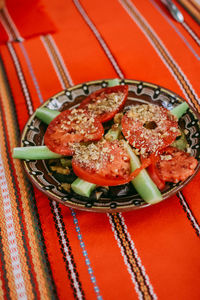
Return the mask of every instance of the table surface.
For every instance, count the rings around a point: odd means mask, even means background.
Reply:
[[[28,18],[25,13],[12,16],[12,1],[8,0],[6,8],[0,13],[0,21],[8,41],[0,43],[0,235],[0,298],[5,299],[176,299],[200,299],[200,262],[199,258],[200,214],[200,173],[178,194],[158,204],[141,210],[118,213],[92,213],[69,208],[49,199],[30,183],[19,160],[12,160],[12,148],[19,146],[21,133],[27,121],[38,106],[58,92],[77,84],[89,81],[110,78],[133,79],[155,83],[171,90],[183,97],[196,111],[200,112],[200,102],[198,96],[200,92],[199,78],[200,70],[200,29],[198,24],[179,2],[175,2],[186,20],[182,24],[175,21],[161,1],[153,0],[108,0],[43,1],[43,8],[45,13],[52,21],[45,26],[45,21],[34,23],[34,18]],[[194,6],[199,10],[199,1],[189,1]],[[28,15],[34,13],[32,5]]]

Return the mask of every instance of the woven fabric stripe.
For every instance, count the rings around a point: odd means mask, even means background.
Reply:
[[[159,12],[163,17],[170,25],[170,26],[174,28],[174,29],[180,37],[184,42],[185,44],[190,50],[197,59],[198,60],[200,60],[200,56],[199,55],[190,44],[187,40],[182,34],[178,28],[177,29],[177,24],[174,24],[169,17],[165,14],[164,13],[163,11],[155,1],[156,0],[149,0],[152,4]]]
[[[18,41],[22,40],[22,37],[21,37],[19,32],[14,23],[6,7],[4,7],[1,11],[1,16],[2,24],[3,24],[5,29],[8,34],[9,38],[9,41]]]
[[[96,292],[97,298],[98,300],[102,300],[102,296],[100,295],[100,291],[98,286],[96,280],[93,269],[92,268],[91,264],[86,248],[86,246],[83,240],[83,236],[82,236],[80,227],[78,223],[78,219],[77,217],[74,209],[71,209],[71,213],[73,217],[73,222],[74,220],[75,227],[79,241],[80,241],[80,246],[82,249],[82,253],[84,257],[86,265],[87,265],[89,275],[94,288],[95,294]]]
[[[60,209],[58,205],[54,200],[52,203],[50,203],[52,210],[52,214],[53,212],[56,221],[55,224],[57,231],[57,233],[61,247],[61,249],[68,273],[68,276],[70,280],[72,289],[73,289],[75,299],[85,299],[85,295],[80,281],[78,273],[76,269],[76,265],[74,262],[74,260],[71,247],[69,243],[69,240],[67,236],[67,232],[65,226],[64,228],[62,217],[60,213]]]
[[[197,96],[190,83],[186,76],[178,65],[174,60],[173,58],[160,39],[151,27],[139,12],[133,4],[133,3],[128,0],[119,0],[122,6],[128,14],[132,19],[138,26],[150,42],[164,63],[172,74],[179,85],[183,91],[189,103],[199,112],[200,112],[200,108],[198,104],[199,101]]]
[[[8,285],[7,271],[5,267],[5,255],[3,247],[2,239],[1,226],[0,228],[0,297],[1,299],[5,299],[5,298],[9,300],[11,299],[10,296],[9,292]]]
[[[29,90],[28,89],[25,79],[22,69],[22,68],[19,61],[13,46],[12,43],[8,43],[7,45],[14,63],[16,70],[17,75],[18,75],[21,86],[24,96],[25,97],[28,110],[29,114],[32,115],[33,113],[33,108],[32,101]]]
[[[27,296],[27,287],[25,284],[25,278],[22,272],[22,263],[20,262],[24,260],[24,253],[20,250],[23,249],[23,245],[19,236],[22,236],[20,229],[17,225],[18,216],[17,209],[11,201],[15,196],[14,188],[12,184],[12,176],[10,172],[10,168],[8,162],[8,154],[6,146],[5,134],[5,130],[2,130],[0,132],[1,143],[0,162],[0,185],[1,195],[0,199],[1,203],[1,219],[2,237],[3,249],[5,246],[8,250],[5,254],[5,259],[6,265],[10,266],[8,274],[8,281],[9,287],[11,291],[11,296],[22,298]],[[0,127],[3,129],[3,108],[1,104]],[[27,277],[30,281],[30,279],[27,272]],[[3,92],[1,97],[4,97]]]
[[[177,195],[183,208],[186,213],[187,217],[190,221],[192,226],[195,230],[196,233],[199,238],[200,234],[200,226],[189,206],[182,192],[178,192],[178,194]]]
[[[4,29],[8,37],[8,41],[12,41],[12,33],[11,33],[9,28],[7,24],[7,21],[4,16],[3,10],[0,10],[0,21],[3,26]]]
[[[43,102],[43,98],[41,94],[40,89],[38,85],[36,77],[30,60],[28,54],[24,45],[23,42],[20,42],[19,45],[24,57],[25,57],[26,62],[32,79],[36,90],[37,92],[38,97],[40,101],[41,104]]]
[[[83,8],[78,0],[73,0],[74,3],[79,12],[80,13],[87,24],[97,39],[99,43],[103,49],[106,55],[110,61],[117,74],[120,78],[124,78],[124,75],[117,62],[115,57],[114,56],[111,52],[108,46],[103,38],[93,23],[88,16],[86,12]]]
[[[188,23],[184,22],[182,24],[183,26],[186,30],[191,36],[195,42],[196,42],[199,47],[200,45],[200,39],[197,35],[192,29],[189,25]]]
[[[135,289],[138,295],[139,299],[157,299],[157,297],[153,290],[153,288],[151,284],[139,257],[137,251],[133,242],[127,230],[127,228],[124,222],[124,219],[121,214],[116,213],[108,215],[114,235],[120,249],[129,273],[130,273],[133,282],[135,286]]]
[[[33,209],[30,204],[29,198],[33,196],[30,192],[30,188],[27,179],[24,175],[21,163],[17,160],[14,160],[14,167],[17,178],[19,185],[20,192],[20,196],[22,200],[21,205],[24,213],[24,217],[26,228],[26,234],[28,238],[29,242],[29,246],[33,263],[32,269],[35,275],[40,293],[45,296],[51,294],[52,284],[48,282],[49,278],[46,278],[46,271],[45,269],[46,265],[43,261],[43,255],[41,255],[40,239],[38,239],[38,229],[36,225],[35,220],[32,215]],[[18,140],[17,136],[19,136],[15,133],[16,127],[16,120],[13,120],[13,112],[8,102],[12,103],[12,100],[8,101],[8,99],[5,103],[7,118],[10,118],[8,123],[10,127],[9,131],[10,137],[10,144],[12,148],[18,145]]]
[[[10,133],[11,128],[9,126],[8,131],[6,127],[3,128],[3,129],[7,151],[7,159],[8,165],[6,168],[9,166],[10,169],[9,169],[11,176],[13,192],[14,193],[17,200],[15,204],[16,204],[16,211],[13,210],[13,215],[14,217],[16,213],[17,214],[19,226],[18,225],[18,230],[21,230],[16,233],[18,239],[19,237],[20,239],[20,248],[23,247],[19,252],[20,253],[22,252],[23,269],[24,269],[29,273],[30,279],[30,284],[29,289],[31,289],[30,293],[35,293],[36,290],[37,292],[37,284],[35,281],[34,275],[31,271],[32,267],[32,263],[31,254],[29,250],[27,236],[25,229],[24,222],[23,209],[20,202],[20,194],[19,187],[16,180],[15,168],[14,167],[11,160],[10,155],[11,152],[9,147],[10,143],[9,135],[8,132]],[[6,117],[8,117],[8,121],[11,121],[6,113],[4,117],[3,111],[4,113],[4,109],[2,109],[2,112],[4,124],[6,124],[5,120],[5,116]],[[8,208],[8,213],[12,214],[12,209],[10,208],[12,207]],[[15,234],[13,234],[13,233],[9,233],[9,237]],[[8,100],[8,97],[4,99]],[[16,241],[19,243],[19,240]],[[3,95],[4,97],[4,93],[2,93]]]
[[[9,278],[10,278],[6,268],[6,263],[8,258],[8,254],[7,251],[4,251],[3,237],[3,233],[2,232],[6,229],[2,227],[5,225],[1,224],[0,229],[0,295],[1,299],[11,299],[11,297],[9,287]],[[0,209],[0,212],[3,216],[3,211],[4,210]],[[0,191],[0,199],[3,198],[1,194],[1,188]],[[2,175],[0,175],[1,179],[2,177]]]
[[[73,85],[71,78],[67,69],[64,63],[63,64],[63,59],[59,51],[58,50],[56,45],[52,37],[53,36],[47,35],[46,36],[42,36],[41,39],[49,56],[52,63],[54,67],[58,77],[61,83],[62,88],[65,89],[69,87],[71,85]]]
[[[28,237],[26,232],[25,223],[23,212],[23,208],[20,201],[21,197],[19,187],[16,178],[16,170],[12,161],[11,156],[12,148],[8,147],[11,145],[16,146],[19,138],[19,131],[18,126],[16,126],[17,122],[15,118],[15,112],[12,106],[13,102],[13,99],[11,99],[11,94],[8,87],[6,77],[4,80],[2,91],[2,102],[4,103],[5,111],[4,124],[6,124],[5,117],[7,120],[8,127],[4,130],[5,134],[4,134],[6,142],[7,148],[8,158],[8,162],[10,167],[10,171],[12,175],[13,188],[15,192],[16,196],[17,211],[19,220],[20,228],[22,233],[21,238],[23,244],[24,254],[24,261],[27,265],[28,271],[30,275],[30,280],[32,287],[33,294],[38,290],[36,280],[35,282],[34,273],[31,272],[32,266],[32,260],[30,251],[30,247],[28,245]],[[3,114],[4,109],[2,109]],[[13,126],[10,124],[14,124]],[[3,71],[3,64],[2,69]],[[15,141],[14,139],[15,136]]]

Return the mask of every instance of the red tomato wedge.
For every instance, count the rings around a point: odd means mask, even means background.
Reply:
[[[120,142],[121,141],[116,140],[111,142],[104,140],[102,140],[96,143],[92,143],[89,145],[77,145],[72,161],[72,167],[75,174],[82,179],[95,184],[103,186],[110,186],[123,184],[127,182],[130,172],[130,159],[127,153]]]
[[[97,141],[101,139],[104,133],[104,129],[103,126],[99,120],[85,110],[83,109],[76,108],[72,110],[67,110],[60,113],[49,125],[45,133],[44,138],[44,142],[47,147],[52,151],[59,154],[69,156],[73,155],[74,151],[73,147],[75,143],[85,142],[92,141]]]
[[[147,171],[149,175],[158,188],[158,189],[162,191],[164,189],[165,185],[165,181],[161,179],[159,174],[155,163],[152,163],[147,169]]]
[[[116,113],[120,111],[123,107],[125,103],[126,99],[128,95],[128,86],[126,85],[118,85],[120,86],[109,87],[103,88],[94,92],[87,97],[87,98],[83,100],[79,107],[82,108],[86,109],[90,112],[96,117],[98,117],[101,122],[103,123],[108,121],[112,119]]]
[[[176,117],[174,116],[166,109],[157,105],[149,104],[143,104],[141,105],[135,105],[130,108],[123,117],[121,122],[123,135],[130,144],[130,145],[139,150],[141,155],[148,153],[155,153],[161,149],[171,144],[175,139],[177,135],[180,135],[180,131],[178,129],[178,123]]]
[[[157,173],[158,174],[160,179],[164,181],[169,182],[177,183],[177,182],[186,180],[187,178],[193,174],[196,167],[198,163],[196,159],[185,152],[174,147],[170,146],[165,149],[163,149],[158,162],[156,163]]]
[[[72,161],[72,167],[75,174],[80,178],[86,181],[102,186],[113,186],[125,184],[127,183],[137,176],[141,170],[145,168],[151,164],[151,158],[144,159],[144,160],[140,168],[136,169],[134,172],[130,173],[130,159],[126,151],[123,146],[123,143],[117,140],[111,141],[102,140],[96,143],[92,143],[89,145],[77,145]]]

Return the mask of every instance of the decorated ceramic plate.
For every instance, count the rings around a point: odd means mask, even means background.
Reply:
[[[144,202],[138,194],[131,183],[120,186],[115,186],[108,188],[98,187],[94,190],[89,198],[80,196],[71,190],[67,190],[63,188],[66,179],[49,169],[49,160],[24,160],[23,163],[26,171],[31,181],[34,185],[51,199],[59,202],[66,206],[89,211],[104,212],[126,211],[140,208],[144,208],[150,205]],[[154,84],[133,80],[120,80],[121,85],[128,84],[129,90],[126,105],[136,104],[153,103],[164,107],[170,110],[185,100],[169,90]],[[167,184],[162,192],[163,201],[176,193],[185,186],[198,171],[200,163],[200,127],[199,118],[190,107],[185,114],[179,119],[179,127],[184,131],[187,142],[191,150],[191,155],[198,160],[198,165],[194,174],[184,181],[173,184],[171,183]],[[75,107],[85,98],[93,92],[108,85],[108,80],[99,80],[84,83],[72,87],[57,94],[45,102],[42,106],[54,110],[62,111],[68,108]],[[26,147],[43,145],[44,134],[47,126],[42,122],[33,114],[27,123],[24,129],[21,141],[21,146]]]

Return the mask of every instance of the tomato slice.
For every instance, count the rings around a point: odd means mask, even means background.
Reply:
[[[113,186],[125,184],[129,182],[133,179],[139,174],[141,170],[148,167],[152,162],[151,157],[145,158],[142,163],[141,166],[131,173],[130,172],[130,159],[126,151],[123,146],[123,143],[118,140],[113,141],[101,140],[101,141],[87,145],[76,145],[75,154],[72,160],[72,167],[76,175],[82,179],[89,182],[102,186]]]
[[[128,86],[126,85],[118,85],[120,86],[109,87],[103,88],[94,92],[87,97],[87,98],[83,100],[79,107],[87,109],[90,112],[99,118],[102,123],[106,122],[112,119],[116,113],[120,111],[123,107],[125,103],[126,99],[128,95]]]
[[[66,110],[60,113],[49,125],[44,136],[44,142],[47,147],[52,151],[59,154],[69,156],[73,155],[74,151],[74,144],[82,142],[95,141],[101,139],[104,133],[104,128],[100,121],[92,115],[87,111],[79,108],[71,110]]]
[[[162,150],[159,161],[156,163],[157,173],[158,174],[160,179],[164,181],[176,183],[180,181],[184,181],[185,180],[194,173],[194,171],[198,163],[196,159],[185,152],[174,147],[170,146],[165,149]]]
[[[180,131],[178,129],[178,123],[176,117],[174,116],[166,109],[157,105],[149,104],[143,104],[141,105],[135,105],[130,108],[123,117],[121,122],[122,126],[122,131],[124,136],[129,143],[135,148],[139,150],[141,155],[143,155],[146,153],[157,153],[161,149],[166,147],[172,143],[175,139],[177,135],[180,135]]]
[[[89,145],[77,145],[72,161],[72,166],[75,174],[82,179],[95,184],[103,186],[109,186],[120,185],[128,182],[130,173],[130,159],[126,151],[123,146],[123,143],[117,140],[111,141],[102,140],[96,143],[92,143]]]
[[[165,185],[165,181],[161,179],[159,174],[155,163],[152,163],[147,169],[147,171],[149,175],[158,188],[158,189],[162,191],[164,189]]]

